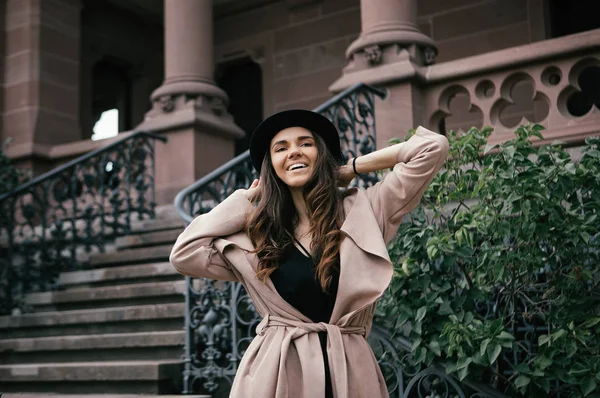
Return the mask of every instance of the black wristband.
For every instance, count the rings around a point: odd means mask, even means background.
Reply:
[[[356,158],[357,157],[353,158],[352,162],[352,166],[354,174],[358,176],[359,175],[361,174],[357,172],[355,164]]]

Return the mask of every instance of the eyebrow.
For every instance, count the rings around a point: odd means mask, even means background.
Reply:
[[[304,141],[302,140],[313,139],[314,141],[314,137],[310,136],[301,136],[296,139],[299,141]],[[270,147],[272,148],[279,144],[285,144],[289,141],[285,140],[280,140],[276,142]]]

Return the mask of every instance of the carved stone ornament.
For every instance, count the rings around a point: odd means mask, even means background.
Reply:
[[[371,46],[365,47],[363,50],[363,54],[367,61],[370,66],[376,66],[382,63],[382,53],[381,49],[379,45],[373,45]]]
[[[162,95],[158,100],[158,104],[163,112],[168,113],[173,111],[175,107],[175,105],[172,96],[168,95]]]
[[[425,65],[430,65],[435,63],[436,59],[436,51],[431,47],[425,47],[423,50],[423,60]]]

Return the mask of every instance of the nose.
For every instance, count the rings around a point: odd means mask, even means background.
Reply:
[[[301,156],[301,149],[299,146],[293,145],[295,146],[290,147],[290,149],[288,152],[288,158],[291,158],[289,159],[299,156]]]

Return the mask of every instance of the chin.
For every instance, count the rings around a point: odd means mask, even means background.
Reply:
[[[307,184],[310,179],[311,178],[307,176],[303,176],[301,177],[293,178],[289,178],[282,181],[290,188],[292,188],[297,189],[302,188]]]
[[[288,181],[286,182],[284,181],[289,188],[292,188],[297,189],[302,188],[307,184],[308,180],[308,179],[304,181]]]

